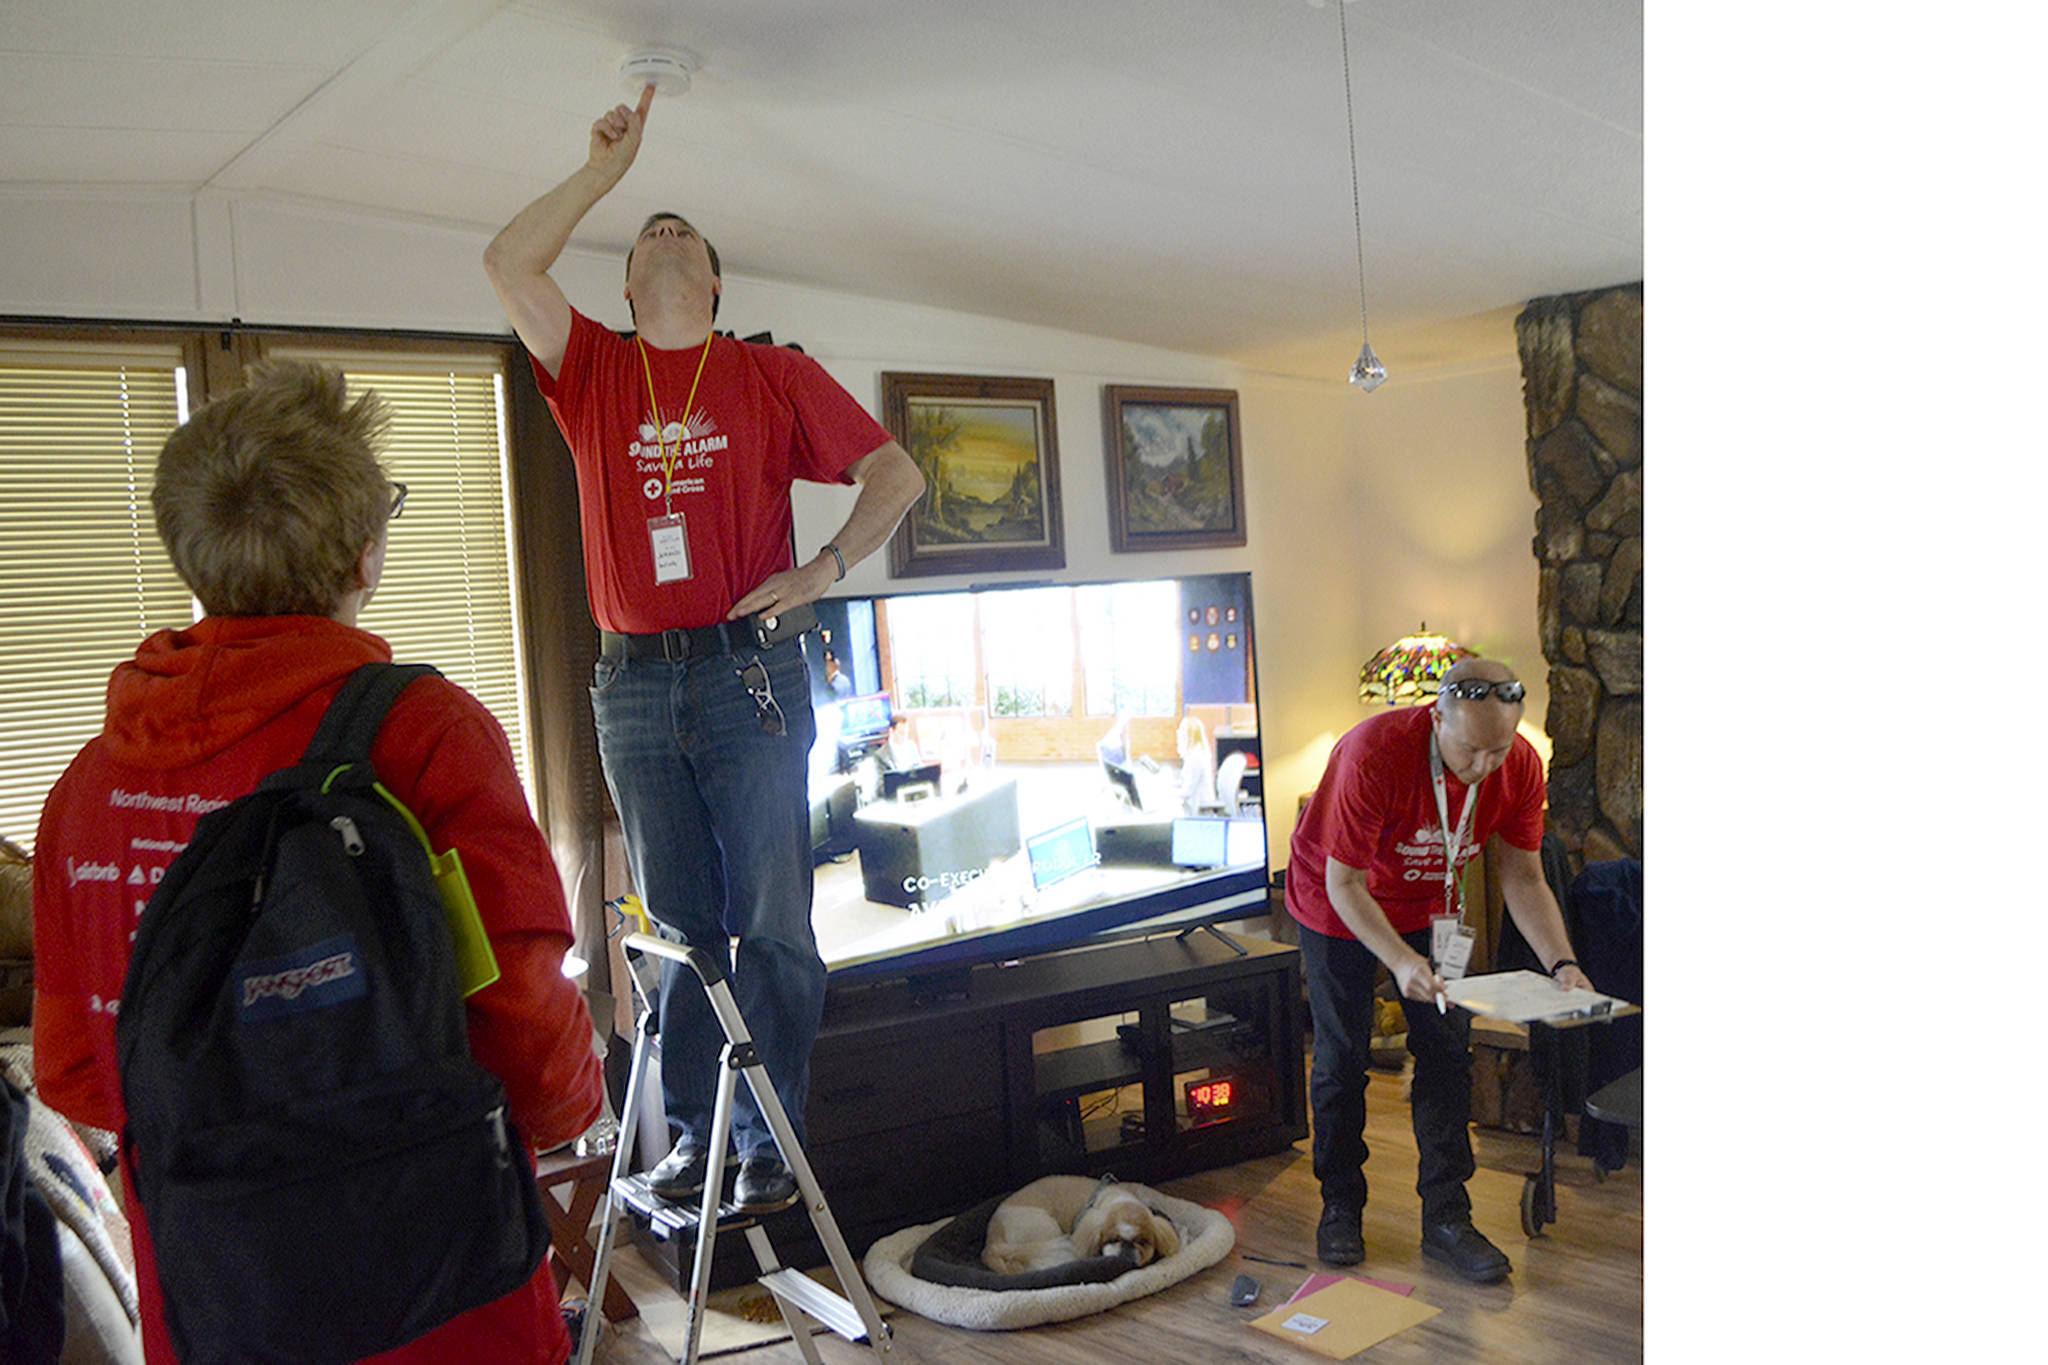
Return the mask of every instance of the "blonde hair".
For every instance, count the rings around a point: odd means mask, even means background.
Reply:
[[[1177,749],[1184,754],[1198,746],[1206,748],[1209,742],[1206,726],[1198,716],[1190,712],[1184,715],[1177,732]]]
[[[266,363],[253,369],[245,386],[201,408],[167,440],[157,462],[151,499],[158,533],[176,570],[211,616],[332,615],[356,582],[361,554],[386,531],[393,487],[376,460],[390,421],[385,403],[373,392],[348,402],[344,377],[334,369],[303,363]]]

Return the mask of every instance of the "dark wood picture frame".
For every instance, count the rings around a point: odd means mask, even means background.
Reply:
[[[1233,390],[1105,385],[1104,414],[1111,547],[1117,553],[1244,546],[1247,542],[1237,393]]]
[[[889,543],[890,575],[905,577],[1065,567],[1053,385],[1052,379],[894,373],[882,373],[882,423],[911,456],[927,479],[927,490],[900,525]]]

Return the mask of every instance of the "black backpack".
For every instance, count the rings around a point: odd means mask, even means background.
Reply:
[[[524,1285],[544,1257],[550,1236],[529,1160],[507,1114],[503,1084],[471,1057],[451,933],[417,823],[378,785],[367,756],[397,693],[432,667],[368,664],[343,685],[299,764],[268,776],[255,791],[205,816],[143,911],[117,1017],[117,1052],[132,1176],[148,1223],[172,1341],[184,1365],[350,1362],[391,1349]]]

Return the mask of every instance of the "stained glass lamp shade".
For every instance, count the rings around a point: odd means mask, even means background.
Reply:
[[[1455,662],[1476,653],[1442,635],[1428,632],[1425,624],[1414,634],[1404,636],[1372,657],[1361,667],[1359,694],[1361,700],[1376,700],[1392,706],[1422,703],[1433,699],[1439,690],[1443,678]]]

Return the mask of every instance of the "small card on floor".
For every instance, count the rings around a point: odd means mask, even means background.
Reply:
[[[1336,1360],[1347,1358],[1437,1314],[1441,1310],[1349,1277],[1341,1277],[1338,1281],[1292,1301],[1251,1322],[1251,1326]]]

